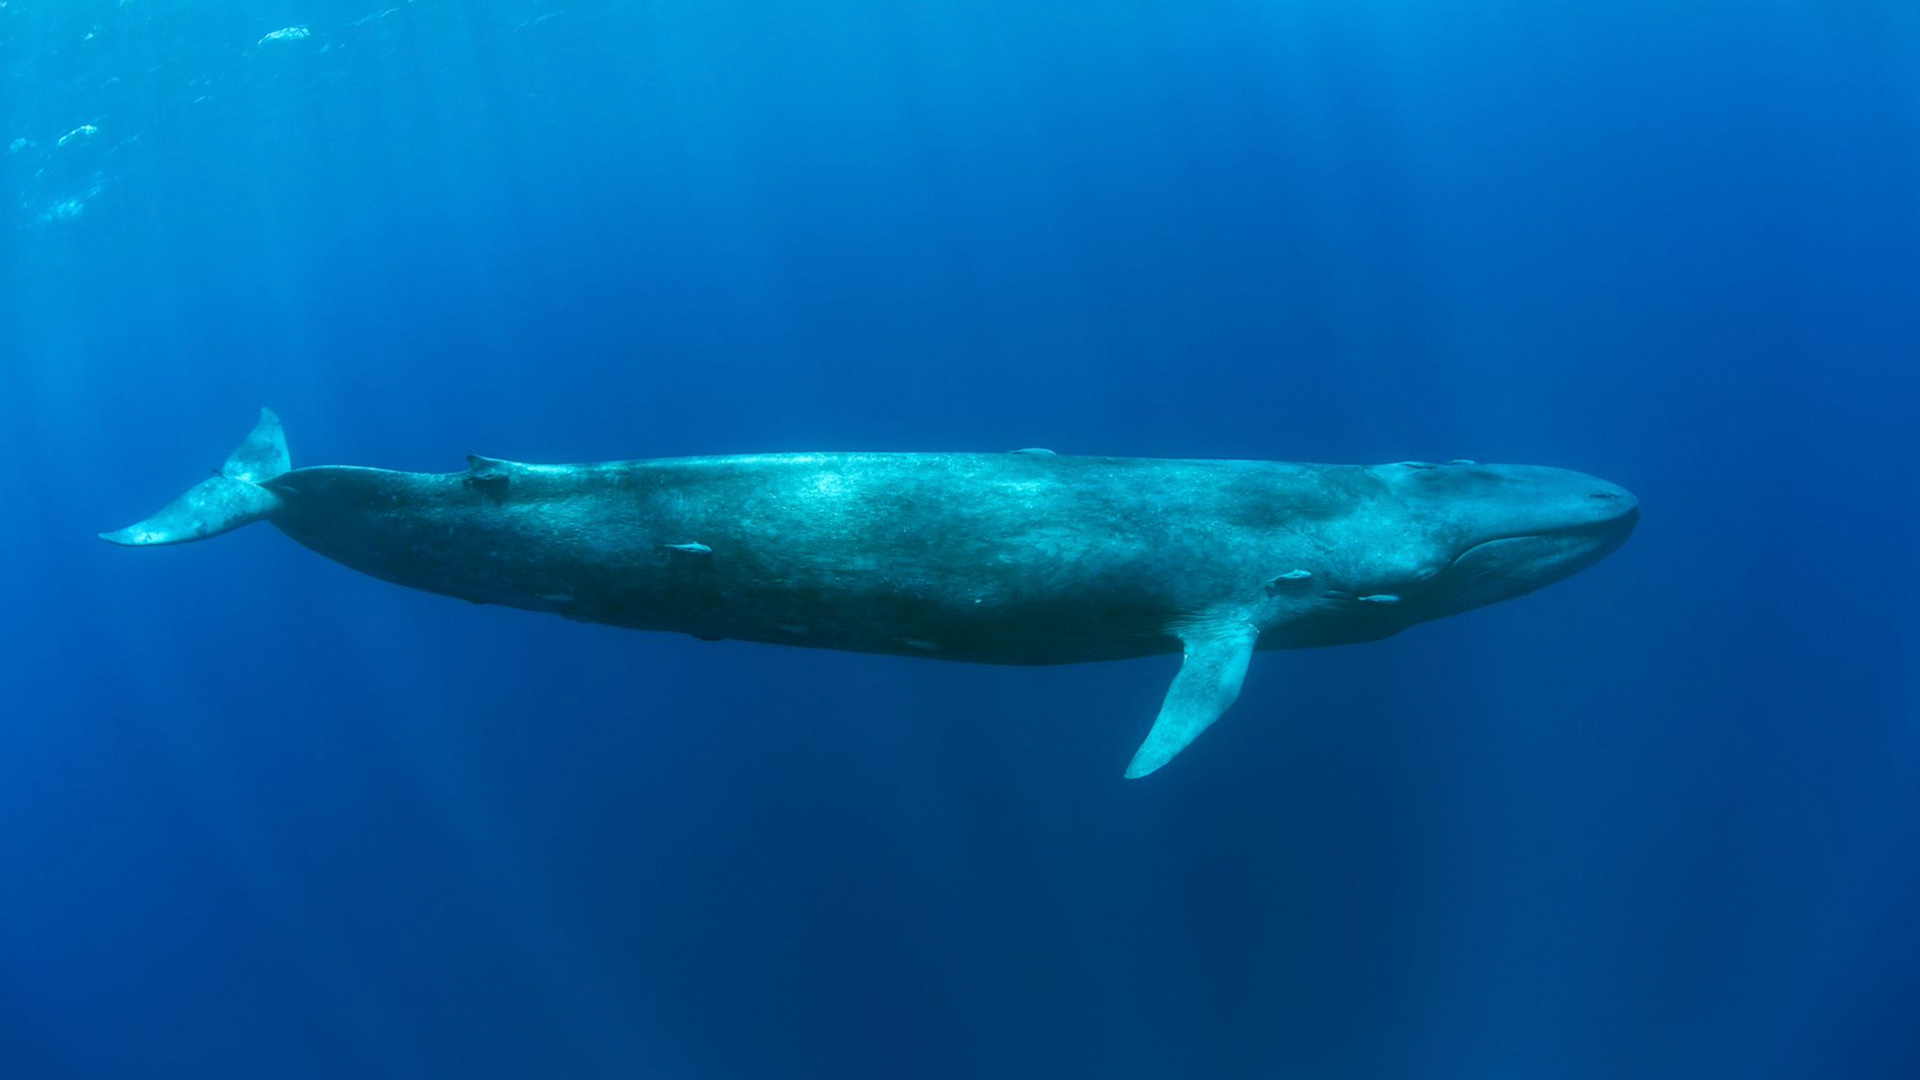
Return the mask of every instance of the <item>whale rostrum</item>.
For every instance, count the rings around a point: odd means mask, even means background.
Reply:
[[[1168,762],[1234,704],[1254,651],[1358,643],[1535,590],[1596,563],[1624,542],[1640,516],[1636,498],[1620,487],[1578,472],[1539,466],[1404,462],[1376,466],[1075,456],[1030,449],[1004,453],[788,453],[539,466],[471,455],[463,472],[428,474],[343,466],[293,468],[279,418],[263,408],[259,424],[218,471],[142,522],[101,536],[116,545],[153,546],[202,540],[260,520],[326,557],[386,581],[476,602],[549,612],[588,622],[722,639],[993,664],[1063,664],[1181,653],[1183,662],[1126,776],[1145,776]]]

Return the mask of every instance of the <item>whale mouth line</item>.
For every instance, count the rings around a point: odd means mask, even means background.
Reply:
[[[1465,548],[1450,560],[1443,573],[1451,572],[1467,557],[1492,545],[1526,539],[1568,539],[1588,535],[1599,537],[1616,532],[1620,534],[1617,542],[1623,542],[1640,515],[1638,507],[1634,506],[1622,514],[1603,520],[1573,524],[1559,528],[1530,530],[1492,537]]]

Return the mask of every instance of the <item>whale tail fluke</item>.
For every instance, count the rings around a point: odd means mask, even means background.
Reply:
[[[280,420],[270,409],[262,409],[259,423],[227,459],[220,472],[200,482],[151,517],[120,530],[100,534],[102,539],[118,545],[145,546],[185,543],[209,538],[268,517],[280,504],[280,497],[261,485],[291,469],[290,458]]]

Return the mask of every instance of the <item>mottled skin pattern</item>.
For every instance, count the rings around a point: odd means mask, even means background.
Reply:
[[[1006,664],[1047,664],[1116,659],[1180,651],[1174,627],[1206,616],[1226,600],[1266,605],[1262,582],[1296,566],[1328,564],[1316,534],[1334,516],[1386,493],[1367,469],[1236,462],[1164,462],[1019,453],[764,455],[558,466],[483,463],[472,472],[436,476],[353,468],[302,468],[268,484],[285,502],[271,520],[296,541],[357,570],[404,585],[476,601],[554,612],[585,621],[702,636]]]
[[[1360,642],[1532,590],[1595,563],[1625,540],[1639,513],[1626,491],[1586,475],[1543,467],[1408,463],[1372,467],[1268,462],[1069,457],[1038,450],[999,454],[781,454],[542,466],[474,458],[463,473],[421,474],[352,467],[290,468],[277,419],[268,414],[223,470],[147,521],[105,538],[140,546],[195,540],[262,518],[331,560],[395,583],[474,601],[552,612],[583,621],[725,639],[1002,664],[1058,664],[1184,652],[1188,659],[1130,776],[1155,769],[1233,703],[1251,651]]]
[[[1260,649],[1340,644],[1381,638],[1417,621],[1419,580],[1475,539],[1441,492],[1425,491],[1427,507],[1402,490],[1412,481],[1470,483],[1469,466],[1416,468],[1076,457],[1026,454],[793,454],[541,466],[479,460],[470,472],[428,475],[342,466],[294,470],[265,485],[284,499],[270,520],[296,541],[349,567],[395,583],[474,601],[552,612],[585,621],[718,638],[1006,664],[1050,664],[1119,659],[1182,651],[1178,628],[1230,612],[1257,624]],[[1267,583],[1302,568],[1314,576],[1298,582]],[[1359,601],[1381,594],[1403,596],[1403,604]]]

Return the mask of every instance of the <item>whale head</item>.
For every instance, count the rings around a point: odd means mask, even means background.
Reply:
[[[1462,461],[1443,464],[1405,462],[1376,468],[1398,506],[1402,541],[1384,548],[1399,558],[1377,568],[1383,579],[1373,596],[1392,598],[1395,614],[1409,624],[1444,617],[1529,593],[1591,567],[1622,545],[1635,528],[1640,515],[1638,499],[1622,487],[1580,472],[1543,466],[1488,465]]]
[[[1638,499],[1622,487],[1580,472],[1543,466],[1485,465],[1463,462],[1431,467],[1412,462],[1390,467],[1400,472],[1393,479],[1415,520],[1422,523],[1431,549],[1417,596],[1433,617],[1454,614],[1526,594],[1570,576],[1600,561],[1624,543],[1639,521]]]
[[[1638,523],[1638,500],[1624,488],[1582,473],[1552,467],[1406,462],[1376,467],[1294,467],[1282,492],[1282,543],[1250,553],[1263,564],[1280,554],[1293,568],[1264,580],[1260,606],[1185,621],[1173,630],[1182,644],[1183,664],[1155,722],[1125,772],[1132,779],[1158,770],[1233,705],[1254,649],[1300,648],[1378,640],[1416,625],[1533,592],[1595,564],[1623,544]]]

